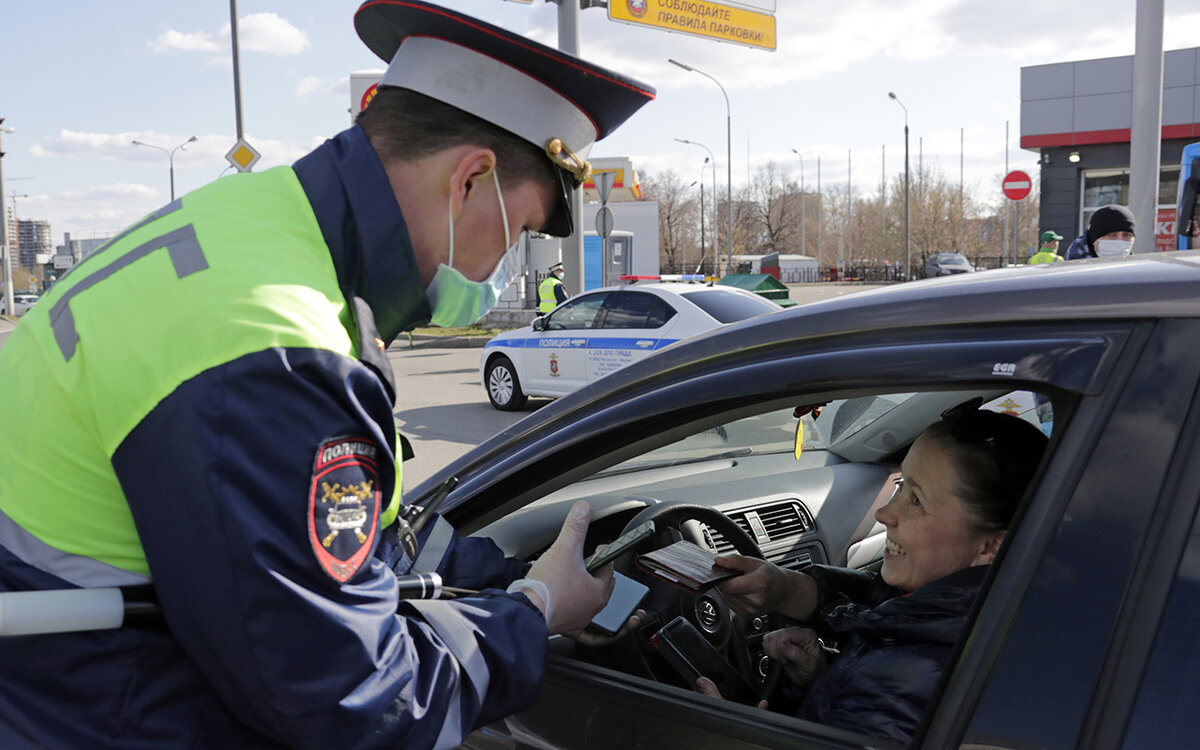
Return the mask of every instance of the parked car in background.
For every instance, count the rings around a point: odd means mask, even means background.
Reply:
[[[467,739],[465,748],[721,748],[729,750],[776,748],[901,748],[900,744],[791,716],[701,695],[672,668],[653,635],[679,614],[696,627],[746,679],[763,690],[771,664],[761,658],[764,632],[781,624],[768,617],[736,617],[716,589],[691,595],[638,569],[634,555],[685,537],[713,551],[738,550],[797,570],[812,562],[875,571],[884,557],[886,531],[873,514],[891,496],[899,465],[915,438],[947,408],[974,397],[1042,425],[1050,444],[953,649],[911,748],[1137,749],[1194,747],[1200,732],[1200,529],[1200,464],[1195,459],[1200,431],[1200,252],[1154,254],[995,270],[927,284],[906,284],[823,300],[730,325],[671,346],[537,410],[405,492],[405,502],[422,506],[451,476],[459,480],[439,508],[459,533],[491,537],[510,556],[533,561],[551,544],[572,504],[583,498],[593,508],[584,555],[647,519],[656,520],[656,535],[614,563],[617,570],[648,586],[643,625],[614,643],[600,645],[551,637],[545,684],[534,707],[492,723]],[[798,436],[795,407],[827,403],[816,418],[807,412]]]
[[[39,296],[35,294],[13,294],[14,301],[13,304],[15,312],[12,317],[19,317],[26,313],[31,306],[39,300]],[[0,293],[0,314],[9,314],[6,309],[6,300],[4,295]]]
[[[775,302],[748,291],[732,287],[679,283],[641,283],[598,289],[567,300],[551,312],[536,318],[531,325],[499,334],[485,345],[480,362],[481,379],[493,406],[501,410],[521,409],[529,396],[560,397],[678,341],[727,324],[782,309]]]
[[[925,271],[926,277],[934,277],[975,272],[975,268],[962,254],[953,252],[943,252],[931,255],[926,262]]]

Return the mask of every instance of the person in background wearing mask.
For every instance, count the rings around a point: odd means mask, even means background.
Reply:
[[[549,275],[539,286],[539,313],[544,314],[550,312],[561,303],[566,301],[568,297],[562,279],[564,274],[563,265],[560,261],[549,268]]]
[[[1065,259],[1058,254],[1059,242],[1063,237],[1052,230],[1046,230],[1041,236],[1039,252],[1029,258],[1028,263],[1029,265],[1059,262]]]
[[[1132,244],[1135,238],[1135,219],[1131,210],[1125,206],[1115,205],[1107,205],[1096,210],[1092,215],[1085,233],[1076,238],[1066,250],[1066,260],[1074,260],[1092,257],[1103,257],[1125,255],[1132,253]]]
[[[650,87],[473,18],[419,0],[369,0],[355,14],[357,34],[388,66],[375,97],[353,125],[290,166],[221,178],[150,214],[75,267],[23,320],[1,351],[0,468],[0,592],[151,585],[163,619],[144,627],[0,637],[0,747],[450,748],[478,727],[532,705],[546,664],[548,634],[579,632],[608,599],[612,569],[587,574],[581,552],[591,510],[582,502],[571,510],[558,539],[534,565],[506,557],[491,540],[459,537],[440,517],[422,527],[416,551],[401,524],[401,444],[393,418],[395,385],[385,349],[398,333],[429,321],[446,326],[470,324],[490,309],[518,271],[512,247],[523,229],[570,235],[569,190],[588,178],[587,150],[655,96]],[[451,600],[405,599],[400,588],[418,572],[434,572],[466,594]]]

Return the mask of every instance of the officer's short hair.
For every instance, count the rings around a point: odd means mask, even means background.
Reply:
[[[364,130],[383,163],[391,161],[411,162],[460,145],[471,145],[490,149],[496,154],[498,175],[504,185],[513,185],[527,179],[555,184],[555,167],[540,150],[527,141],[462,110],[411,90],[395,87],[380,87],[366,108],[358,114],[356,121]]]

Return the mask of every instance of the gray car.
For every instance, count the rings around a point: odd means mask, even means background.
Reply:
[[[926,277],[934,277],[974,272],[975,268],[971,264],[962,254],[954,252],[944,252],[932,254],[926,262],[925,273]]]

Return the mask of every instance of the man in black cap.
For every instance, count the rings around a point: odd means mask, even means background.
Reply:
[[[1066,260],[1074,260],[1092,257],[1101,257],[1127,255],[1132,252],[1132,244],[1135,238],[1135,219],[1131,209],[1120,205],[1106,205],[1096,210],[1092,215],[1085,233],[1076,238],[1067,249]]]
[[[558,539],[534,565],[507,558],[490,540],[459,537],[443,519],[402,510],[393,382],[385,347],[400,332],[430,320],[443,326],[470,323],[488,310],[518,271],[511,248],[522,229],[567,235],[572,227],[567,191],[588,179],[588,148],[654,96],[645,85],[461,14],[418,0],[370,0],[355,14],[357,33],[389,66],[378,93],[354,125],[291,166],[223,178],[163,207],[78,264],[26,317],[0,353],[0,432],[21,439],[0,441],[0,592],[151,587],[162,619],[147,626],[0,638],[0,748],[453,747],[475,728],[530,705],[547,657],[547,634],[580,631],[608,599],[612,572],[586,573],[581,549],[590,511],[583,502],[572,509]],[[400,591],[416,574],[436,575],[467,594],[452,600],[407,600]]]

